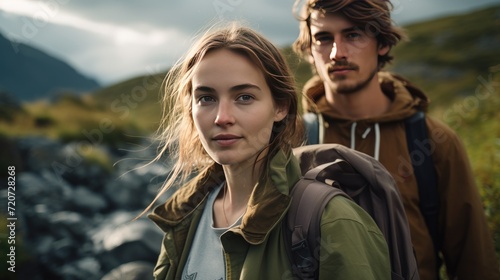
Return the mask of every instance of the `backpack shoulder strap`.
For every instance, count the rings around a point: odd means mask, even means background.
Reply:
[[[324,140],[324,127],[323,122],[324,124],[323,116],[319,113],[308,112],[303,115],[303,122],[306,130],[307,138],[307,145],[316,144],[323,144]]]
[[[418,186],[420,201],[420,208],[425,220],[433,242],[436,253],[439,251],[439,243],[437,231],[438,223],[439,199],[437,188],[437,181],[435,168],[430,149],[421,149],[425,144],[430,145],[430,141],[428,135],[424,112],[420,111],[405,120],[406,138],[414,173]]]
[[[331,199],[337,195],[343,195],[349,197],[339,188],[316,180],[317,174],[330,165],[335,164],[335,162],[318,166],[308,171],[295,185],[291,192],[292,200],[285,222],[282,224],[287,228],[283,228],[288,256],[292,264],[294,274],[301,279],[313,279],[317,278],[317,270],[319,267],[319,256],[316,248],[318,248],[320,239],[320,224],[323,210]]]

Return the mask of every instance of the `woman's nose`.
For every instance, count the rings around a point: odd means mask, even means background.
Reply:
[[[235,119],[234,120],[233,110],[230,102],[224,101],[220,101],[219,104],[217,114],[215,121],[215,124],[222,126],[226,125],[233,124]]]

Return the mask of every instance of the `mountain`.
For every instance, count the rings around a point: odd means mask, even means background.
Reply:
[[[31,101],[49,96],[61,92],[72,92],[81,93],[95,90],[100,87],[96,81],[79,73],[67,63],[47,54],[42,51],[28,45],[11,41],[0,33],[0,91],[9,93],[22,101]]]

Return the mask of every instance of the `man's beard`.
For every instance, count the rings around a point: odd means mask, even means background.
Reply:
[[[365,88],[371,81],[377,72],[378,72],[375,68],[366,79],[361,81],[354,84],[343,84],[341,83],[337,85],[336,92],[339,94],[351,94],[359,91]]]
[[[366,79],[356,83],[357,84],[343,84],[338,82],[340,82],[347,79],[346,77],[342,77],[337,79],[338,80],[333,80],[329,74],[328,76],[329,80],[335,84],[336,84],[336,88],[332,88],[334,92],[338,93],[339,94],[351,94],[361,90],[365,88],[371,81],[375,75],[378,71],[376,67],[369,75]],[[353,69],[357,70],[360,68],[352,64]],[[335,68],[335,65],[330,68]]]

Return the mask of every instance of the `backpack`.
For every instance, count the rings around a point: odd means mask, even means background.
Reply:
[[[287,253],[292,265],[294,275],[301,279],[318,279],[319,257],[314,253],[320,244],[320,225],[321,215],[327,203],[336,195],[340,195],[350,198],[364,209],[374,220],[383,234],[389,247],[392,280],[409,279],[419,279],[417,266],[412,246],[408,223],[401,199],[395,182],[391,175],[378,161],[367,155],[338,144],[319,144],[295,148],[294,153],[299,161],[303,176],[295,185],[291,191],[292,201],[283,225],[284,237],[287,243]]]
[[[422,150],[422,146],[429,142],[424,112],[420,111],[404,120],[406,133],[407,145],[410,156],[414,174],[418,185],[419,197],[424,199],[420,199],[420,210],[423,216],[434,246],[434,253],[438,262],[437,267],[440,267],[440,262],[439,253],[441,241],[438,237],[437,229],[438,225],[439,199],[437,184],[437,177],[431,153]],[[322,115],[310,112],[303,115],[303,119],[307,134],[307,144],[322,144],[324,136],[324,123]],[[439,275],[438,270],[435,274]]]

